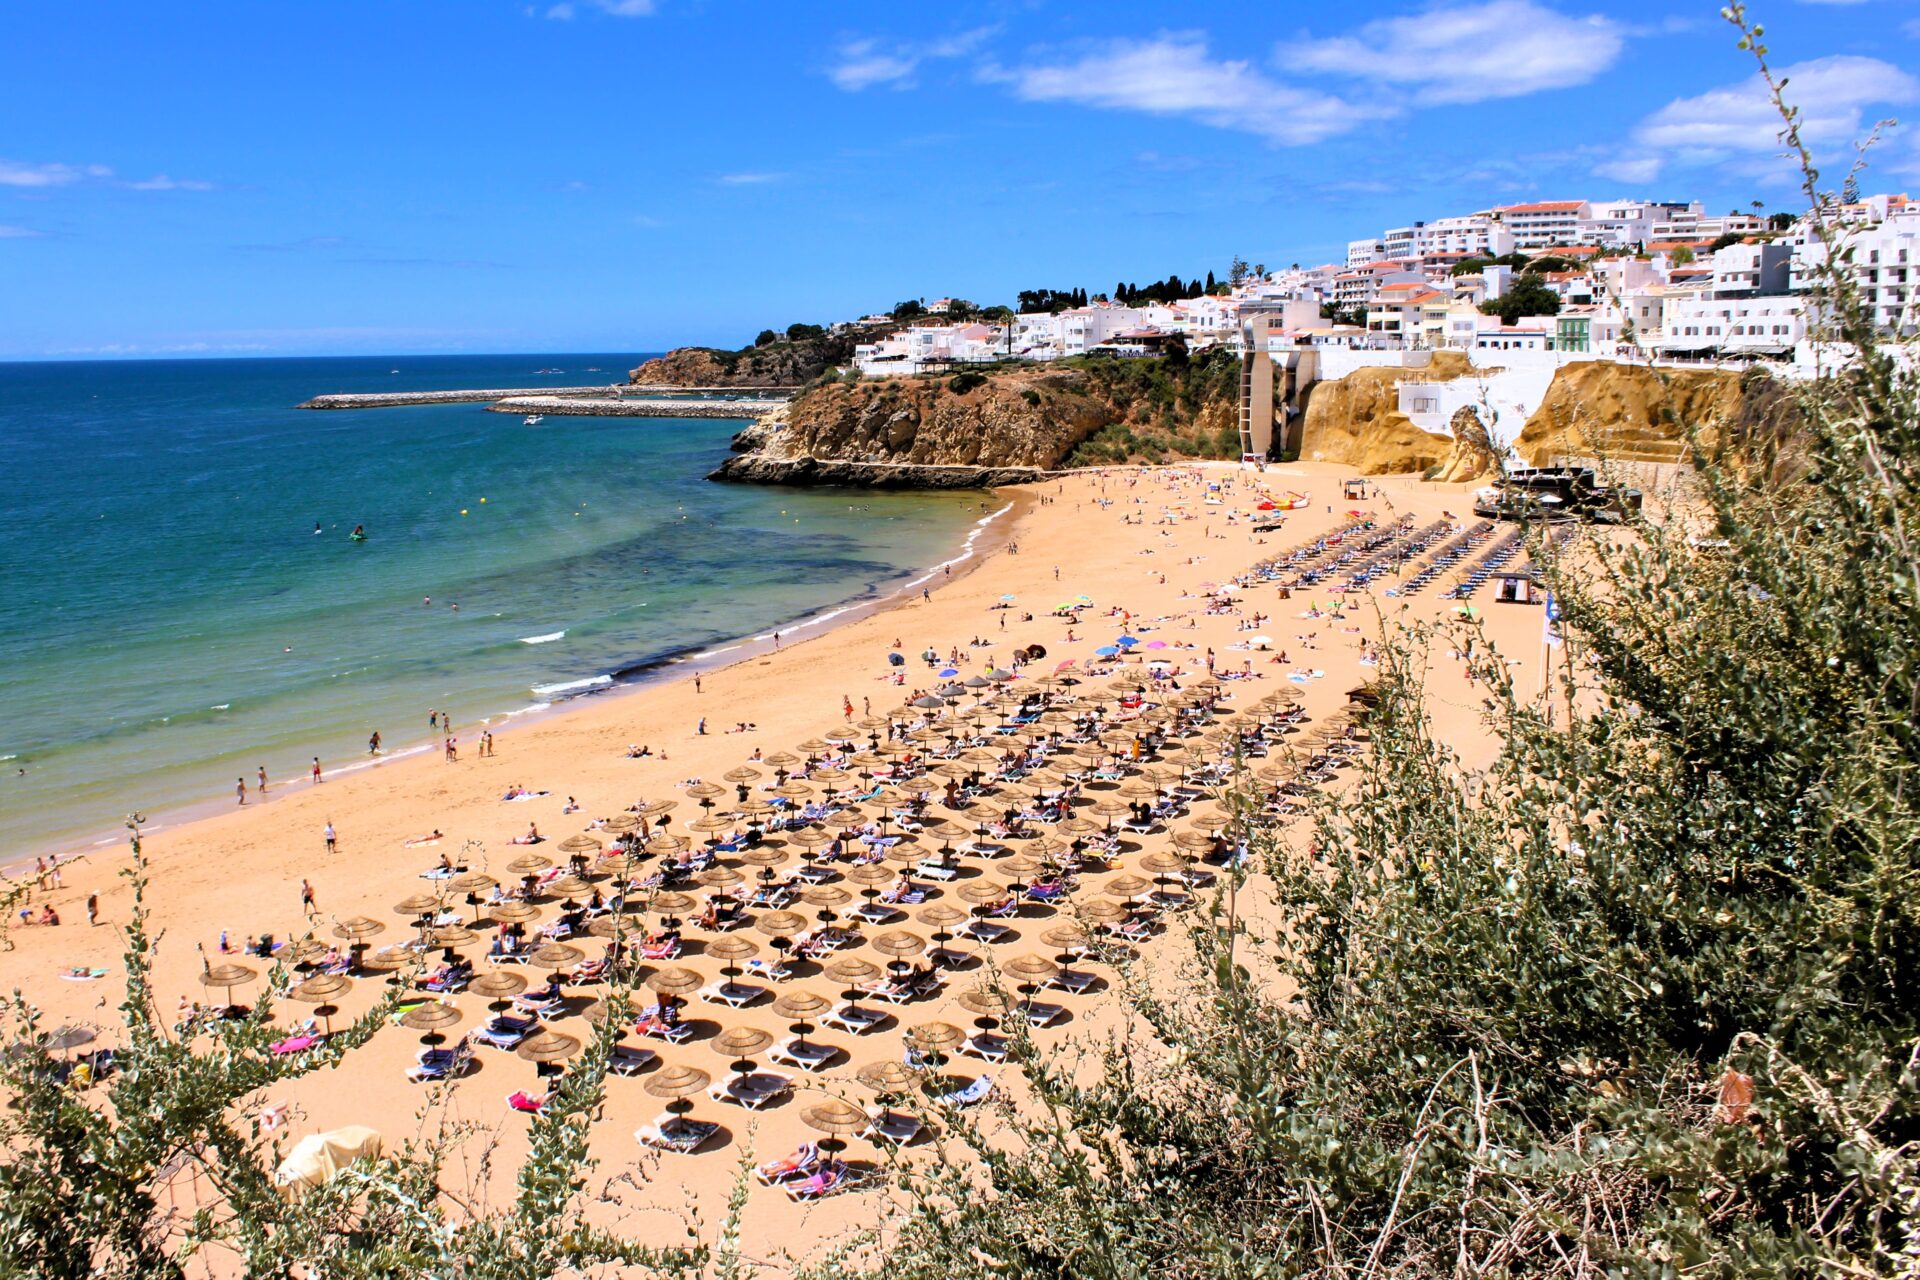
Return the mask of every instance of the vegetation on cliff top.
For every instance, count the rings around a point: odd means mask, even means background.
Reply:
[[[1240,452],[1237,410],[1241,361],[1235,353],[1217,346],[1190,358],[1178,347],[1164,359],[1129,359],[1106,356],[1075,357],[1062,363],[1086,372],[1092,393],[1113,403],[1125,416],[1081,441],[1068,455],[1063,465],[1074,467],[1140,462],[1160,463],[1171,458],[1236,458]]]

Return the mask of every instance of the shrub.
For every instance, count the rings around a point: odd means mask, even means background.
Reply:
[[[1794,392],[1804,427],[1797,437],[1759,433],[1710,449],[1697,437],[1682,488],[1619,534],[1588,541],[1577,573],[1536,544],[1566,628],[1550,698],[1519,688],[1472,624],[1406,630],[1386,647],[1370,697],[1369,748],[1349,790],[1315,802],[1310,842],[1285,840],[1248,785],[1222,788],[1223,810],[1250,841],[1280,918],[1253,928],[1236,908],[1253,883],[1233,875],[1186,933],[1184,992],[1128,983],[1137,1023],[1090,1062],[1021,1055],[1036,1100],[958,1129],[970,1160],[909,1181],[917,1211],[890,1234],[879,1264],[889,1278],[1536,1276],[1833,1277],[1916,1274],[1920,1201],[1920,721],[1920,382],[1878,342],[1846,274],[1834,271],[1819,290],[1856,362]],[[1466,650],[1496,749],[1478,766],[1454,752],[1425,695],[1428,653]],[[1130,433],[1111,427],[1089,443],[1125,445]],[[1439,665],[1457,701],[1458,660]]]

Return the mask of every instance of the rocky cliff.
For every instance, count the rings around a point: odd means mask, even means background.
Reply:
[[[1591,361],[1560,368],[1539,408],[1530,416],[1514,446],[1529,463],[1545,465],[1560,457],[1605,457],[1620,461],[1676,462],[1684,455],[1689,428],[1698,433],[1700,443],[1709,449],[1750,439],[1760,430],[1790,430],[1791,407],[1780,381],[1761,371],[1677,370]]]
[[[829,334],[795,341],[781,340],[736,351],[701,347],[679,348],[630,371],[632,385],[723,387],[793,388],[805,385],[831,369],[852,361],[854,345],[853,336]]]
[[[734,438],[737,453],[714,476],[721,479],[826,483],[937,483],[1007,484],[1009,474],[1030,475],[1063,467],[1187,456],[1230,456],[1237,447],[1233,373],[1239,362],[1224,355],[1195,361],[1090,360],[976,373],[822,383],[812,387]]]
[[[1513,452],[1522,463],[1544,466],[1558,459],[1604,457],[1623,462],[1669,462],[1681,459],[1688,428],[1696,429],[1709,447],[1750,438],[1758,431],[1789,431],[1791,411],[1778,381],[1764,372],[1658,369],[1593,360],[1560,367],[1514,443]],[[1316,384],[1308,391],[1300,457],[1350,466],[1364,474],[1428,472],[1449,480],[1465,480],[1489,471],[1494,451],[1477,414],[1456,413],[1453,435],[1423,431],[1399,411],[1398,388],[1402,382],[1446,382],[1476,374],[1463,353],[1440,352],[1426,368],[1364,367],[1337,381]]]
[[[1443,465],[1454,449],[1452,437],[1424,431],[1399,411],[1399,387],[1402,382],[1445,382],[1474,373],[1463,352],[1435,352],[1429,365],[1419,368],[1363,367],[1338,380],[1313,384],[1307,391],[1300,451],[1301,459],[1347,464],[1363,474],[1419,472]]]

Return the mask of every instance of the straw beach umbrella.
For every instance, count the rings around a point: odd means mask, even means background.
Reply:
[[[255,980],[257,972],[246,966],[232,963],[225,963],[204,969],[200,979],[204,986],[222,988],[225,994],[224,1004],[232,1006],[231,987]]]
[[[752,957],[758,953],[759,947],[749,940],[732,934],[705,943],[705,954],[723,960],[722,977],[730,980],[740,974],[739,961]]]
[[[740,1074],[750,1073],[754,1068],[753,1056],[770,1046],[776,1037],[761,1028],[737,1026],[720,1032],[709,1043],[710,1048],[728,1058],[733,1069]]]
[[[394,911],[400,915],[418,917],[435,913],[442,907],[442,900],[437,897],[426,894],[413,894],[394,905]]]
[[[287,998],[315,1005],[315,1013],[322,1017],[327,1035],[331,1035],[330,1024],[331,1013],[338,1011],[333,1002],[334,998],[344,994],[352,988],[352,981],[344,976],[324,973],[309,978],[289,989]]]
[[[499,971],[491,971],[470,982],[468,990],[489,999],[491,1008],[496,1010],[504,1008],[508,1000],[526,990],[528,983],[523,975]]]
[[[646,980],[646,986],[662,995],[677,996],[699,989],[705,981],[699,972],[690,968],[677,966],[664,969],[650,975]]]
[[[585,954],[577,948],[563,943],[548,943],[537,948],[529,957],[530,962],[538,967],[551,970],[557,970],[567,968],[577,964],[585,959]]]
[[[441,1033],[444,1028],[457,1024],[462,1018],[461,1011],[450,1003],[432,1002],[415,1007],[400,1018],[403,1025],[423,1032],[421,1043],[425,1045],[435,1044],[444,1039]]]
[[[784,993],[775,1001],[773,1008],[776,1013],[792,1020],[792,1027],[797,1033],[795,1043],[797,1049],[804,1052],[806,1045],[806,1033],[813,1028],[813,1020],[819,1015],[832,1007],[832,1002],[817,994],[803,989],[796,989]]]
[[[653,1074],[642,1087],[651,1095],[676,1101],[687,1097],[707,1087],[711,1080],[709,1073],[699,1069],[682,1065],[675,1065],[663,1069]]]
[[[515,1054],[521,1058],[535,1063],[541,1075],[545,1075],[550,1067],[576,1054],[582,1048],[582,1041],[571,1035],[549,1030],[529,1038],[516,1047]]]
[[[845,1149],[844,1135],[860,1134],[868,1130],[872,1122],[865,1112],[842,1099],[831,1098],[800,1110],[800,1117],[808,1126],[830,1135],[820,1145],[831,1152]]]

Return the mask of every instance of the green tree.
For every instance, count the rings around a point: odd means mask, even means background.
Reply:
[[[900,321],[909,321],[919,318],[925,314],[925,308],[922,302],[916,299],[907,299],[896,304],[890,313],[893,319]]]
[[[1507,290],[1501,296],[1482,302],[1480,310],[1485,314],[1499,317],[1504,324],[1512,324],[1522,317],[1556,315],[1560,308],[1560,298],[1537,274],[1525,273],[1515,279]]]
[[[779,339],[779,335],[773,330],[769,328],[759,332],[752,344],[756,347],[763,347],[776,343]]]

